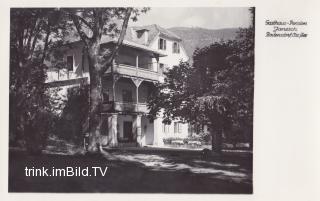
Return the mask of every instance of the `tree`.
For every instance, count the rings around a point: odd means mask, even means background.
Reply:
[[[227,61],[225,59],[232,51],[228,43],[216,43],[205,48],[196,50],[193,57],[193,66],[186,62],[181,62],[179,66],[175,66],[165,74],[166,78],[164,83],[158,85],[158,90],[155,91],[154,97],[150,102],[151,112],[153,115],[158,112],[159,112],[160,108],[164,108],[164,121],[169,121],[176,118],[180,118],[185,121],[189,122],[193,124],[200,122],[209,126],[212,133],[212,142],[213,149],[217,152],[221,152],[222,131],[227,126],[228,114],[230,106],[230,97],[228,96],[230,85],[230,83],[226,82],[226,73],[228,65]]]
[[[231,127],[236,126],[249,132],[248,137],[252,143],[253,100],[254,51],[254,30],[253,25],[248,28],[239,30],[237,39],[233,41],[215,43],[201,49],[196,49],[193,55],[193,62],[192,66],[186,62],[180,62],[179,66],[175,66],[165,73],[165,82],[157,85],[157,88],[149,102],[150,112],[153,116],[163,110],[164,121],[170,122],[172,119],[179,118],[185,121],[192,123],[200,122],[209,126],[212,137],[212,150],[221,154],[222,144],[222,133],[227,131]]]
[[[249,28],[241,29],[239,31],[236,40],[232,45],[233,50],[233,54],[227,58],[229,62],[231,67],[231,71],[230,73],[233,80],[232,93],[233,94],[232,121],[236,127],[241,136],[242,140],[248,141],[252,149],[253,133],[253,110],[254,88],[254,42],[255,34],[254,30],[255,16],[255,8],[250,8],[251,17],[252,23]]]
[[[69,15],[70,18],[74,24],[77,31],[84,46],[84,50],[88,58],[89,63],[90,85],[89,91],[90,95],[89,102],[90,102],[88,119],[88,129],[90,133],[89,148],[90,151],[95,151],[97,146],[95,145],[99,144],[100,129],[102,125],[101,113],[102,103],[102,76],[108,68],[112,67],[112,63],[119,50],[124,38],[128,24],[129,19],[137,20],[137,16],[142,12],[147,12],[147,8],[140,9],[128,8],[75,8],[65,9]],[[101,39],[104,34],[113,37],[119,35],[116,45],[111,49],[105,49],[101,48],[102,41]],[[116,21],[123,21],[120,31]]]
[[[37,152],[42,149],[46,140],[47,132],[47,127],[50,121],[47,117],[50,111],[49,97],[47,93],[47,88],[45,84],[46,76],[46,66],[44,62],[46,56],[49,48],[57,41],[61,38],[64,32],[62,30],[66,29],[65,25],[61,19],[61,14],[58,10],[50,8],[25,9],[17,8],[13,8],[10,13],[10,87],[9,91],[10,95],[10,107],[9,112],[10,123],[9,130],[11,142],[16,142],[20,140],[24,141],[29,151],[33,152]]]

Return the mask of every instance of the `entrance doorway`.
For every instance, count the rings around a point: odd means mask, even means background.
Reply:
[[[123,124],[123,137],[124,139],[129,141],[133,141],[133,137],[132,126],[132,122],[130,121],[124,121]]]

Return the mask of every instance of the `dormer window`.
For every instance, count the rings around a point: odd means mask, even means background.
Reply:
[[[173,42],[173,46],[172,50],[173,48],[173,53],[179,54],[180,52],[180,47],[178,42]]]
[[[148,34],[149,30],[145,29],[139,29],[141,30],[136,30],[136,35],[137,39],[141,41],[141,43],[142,41],[144,45],[147,45],[148,43],[148,39],[149,35],[148,37],[149,33]]]
[[[166,50],[166,40],[161,38],[159,38],[158,48],[161,50]]]

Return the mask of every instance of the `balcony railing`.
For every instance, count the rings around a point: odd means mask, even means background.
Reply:
[[[116,63],[114,66],[114,72],[124,75],[130,76],[139,77],[151,80],[159,81],[161,74],[161,73],[158,69],[158,63],[151,63],[142,65],[137,68],[136,66],[124,64],[120,64]],[[109,73],[112,71],[110,70],[109,70],[105,73]]]
[[[47,72],[47,79],[46,81],[47,83],[59,81],[64,81],[81,78],[88,77],[89,77],[89,74],[87,73],[77,74],[72,71],[68,71],[67,69],[49,69]]]
[[[104,111],[108,111],[113,110],[117,112],[129,112],[144,113],[148,113],[149,111],[148,106],[147,108],[147,103],[138,103],[120,102],[109,102],[111,103],[106,103],[103,105],[103,109]]]
[[[148,63],[142,64],[138,66],[138,69],[147,70],[155,72],[158,72],[159,70],[159,64],[156,62],[151,62],[153,63]]]

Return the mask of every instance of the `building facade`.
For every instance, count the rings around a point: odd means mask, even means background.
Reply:
[[[103,107],[102,114],[103,122],[100,140],[102,146],[108,146],[112,147],[123,146],[144,146],[148,145],[163,146],[163,138],[173,137],[184,138],[188,136],[190,131],[188,124],[182,123],[179,121],[173,121],[170,125],[162,123],[161,115],[157,117],[150,118],[147,103],[149,97],[157,82],[164,82],[164,77],[163,72],[182,61],[186,61],[189,59],[182,45],[181,38],[169,31],[157,25],[151,25],[140,27],[128,27],[125,38],[117,56],[114,61],[112,67],[107,70],[103,77]],[[62,88],[59,93],[63,98],[69,87],[78,85],[84,81],[90,83],[89,74],[89,70],[87,58],[83,50],[83,44],[79,41],[75,41],[63,50],[63,59],[66,64],[65,68],[53,70],[48,70],[48,78],[47,82],[53,86]],[[104,36],[102,46],[109,47],[115,44],[116,40],[111,40]]]

